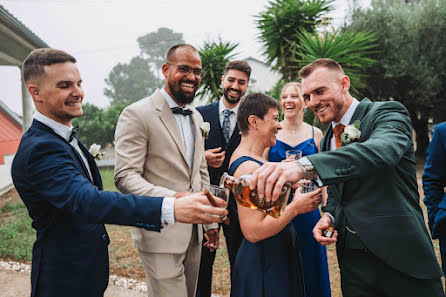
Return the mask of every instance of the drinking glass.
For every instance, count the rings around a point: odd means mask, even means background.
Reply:
[[[230,191],[229,189],[213,185],[209,185],[208,188],[211,193],[216,197],[223,199],[226,203],[226,207],[225,208],[227,207],[229,196]]]
[[[306,180],[301,180],[299,182],[301,186],[301,192],[303,193],[307,193],[312,192],[320,188],[314,183],[314,182]]]
[[[302,156],[302,151],[294,149],[290,149],[292,150],[286,150],[285,152],[287,161],[288,160],[297,160],[301,158]]]

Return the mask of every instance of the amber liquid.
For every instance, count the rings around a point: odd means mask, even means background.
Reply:
[[[231,190],[237,202],[241,205],[254,209],[261,211],[275,218],[280,217],[283,213],[285,209],[291,189],[291,185],[288,183],[283,186],[282,192],[278,200],[273,203],[272,202],[266,203],[265,199],[259,199],[256,189],[251,190],[248,184],[248,182],[250,175],[243,175],[238,179],[228,175],[225,173],[222,177],[220,184],[220,186],[225,187]]]

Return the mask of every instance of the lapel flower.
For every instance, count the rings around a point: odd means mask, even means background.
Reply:
[[[357,120],[352,123],[352,124],[345,127],[343,132],[340,137],[341,137],[341,141],[345,144],[349,144],[359,139],[361,135],[360,126],[360,120]]]
[[[89,149],[89,153],[92,155],[95,160],[101,160],[104,154],[105,153],[100,151],[101,145],[95,144],[95,143],[91,145]]]
[[[202,136],[206,139],[207,139],[209,134],[210,128],[210,123],[208,122],[203,122],[200,127],[202,134]]]

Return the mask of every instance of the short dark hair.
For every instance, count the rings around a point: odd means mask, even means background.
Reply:
[[[263,120],[264,116],[268,113],[269,110],[273,108],[279,110],[279,104],[276,100],[269,96],[265,94],[261,93],[253,93],[248,95],[241,101],[237,114],[237,120],[238,126],[242,134],[245,135],[247,134],[249,128],[249,124],[248,120],[249,116],[254,115],[258,117]]]
[[[198,50],[193,46],[189,44],[181,43],[182,44],[177,44],[171,47],[168,51],[166,57],[166,63],[170,63],[172,60],[175,54],[176,50],[180,48],[187,47],[195,51],[196,52],[198,52]]]
[[[69,62],[76,63],[76,59],[69,54],[63,51],[55,49],[47,48],[40,48],[32,51],[23,62],[22,68],[24,81],[27,82],[31,79],[40,77],[44,72],[44,66],[49,66],[54,64],[61,63]]]
[[[324,67],[332,70],[336,70],[340,72],[341,72],[344,76],[345,74],[342,67],[339,63],[334,60],[327,58],[322,58],[315,60],[301,68],[298,73],[301,78],[304,78],[308,76],[316,69],[320,67]]]
[[[240,60],[235,60],[228,63],[225,68],[224,73],[226,75],[228,71],[234,69],[243,72],[248,75],[248,80],[249,80],[251,72],[251,68],[248,62]]]

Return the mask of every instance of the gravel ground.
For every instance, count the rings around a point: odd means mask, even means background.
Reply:
[[[0,261],[0,289],[0,297],[22,297],[29,296],[30,292],[30,265],[12,261]],[[105,297],[143,297],[147,296],[147,288],[145,283],[130,279],[120,277],[111,275],[109,285],[105,293]]]

